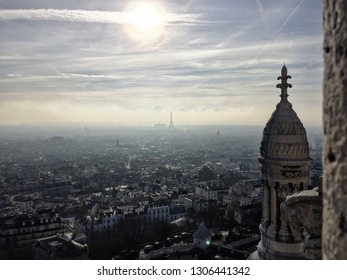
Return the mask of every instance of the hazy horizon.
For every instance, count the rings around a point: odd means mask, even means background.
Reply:
[[[172,111],[174,126],[189,125],[251,125],[264,126],[279,101],[280,92],[276,87],[282,66],[286,64],[293,88],[289,90],[289,100],[305,126],[322,126],[322,88],[323,66],[322,44],[323,40],[322,21],[322,2],[313,0],[292,0],[279,3],[275,0],[217,1],[198,0],[148,1],[95,1],[89,0],[63,1],[31,0],[23,1],[3,0],[0,4],[0,117],[0,125],[10,125],[40,123],[103,123],[108,122],[129,126],[152,126],[157,123],[169,124]]]
[[[226,139],[232,136],[251,135],[252,137],[261,139],[265,125],[179,125],[172,129],[168,126],[162,127],[156,127],[153,125],[119,125],[111,123],[69,123],[44,124],[28,124],[6,125],[1,125],[0,138],[24,137],[35,138],[50,138],[55,136],[68,137],[111,136],[121,137],[128,134],[139,135],[148,135],[146,134],[161,135],[182,136],[188,134],[208,135],[212,137],[217,137],[218,132],[221,137]],[[320,126],[305,126],[308,138],[313,135],[318,135],[321,139],[323,135],[323,128]]]
[[[174,125],[174,128],[172,129],[169,127],[169,123],[163,123],[141,124],[125,124],[115,123],[111,121],[107,122],[54,122],[20,123],[14,123],[0,124],[0,127],[11,127],[15,128],[26,127],[85,127],[89,126],[94,127],[101,127],[105,128],[109,127],[122,128],[154,128],[171,130],[179,129],[187,127],[246,127],[244,128],[251,127],[260,127],[265,128],[266,123],[258,125],[259,124],[186,124]],[[304,125],[304,127],[320,128],[323,129],[322,125]],[[157,124],[164,125],[156,127]]]

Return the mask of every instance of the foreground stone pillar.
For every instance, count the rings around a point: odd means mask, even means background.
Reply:
[[[323,259],[347,259],[347,31],[347,0],[323,0],[324,49],[324,61],[325,65],[324,74],[324,83],[323,87],[324,93],[323,111],[324,131],[324,137],[323,160],[324,168],[323,191]]]
[[[314,188],[316,189],[302,191],[286,197],[285,201],[281,206],[281,213],[282,219],[290,225],[293,235],[302,235],[302,229],[303,227],[310,236],[304,246],[304,255],[306,259],[313,260],[318,260],[322,259],[321,231],[322,227],[322,197],[321,188]]]

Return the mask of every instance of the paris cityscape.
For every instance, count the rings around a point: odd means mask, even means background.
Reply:
[[[291,0],[280,3],[272,0],[255,0],[239,1],[219,0],[217,4],[207,0],[58,1],[36,0],[19,1],[3,0],[0,4],[0,201],[0,259],[7,260],[223,260],[322,259],[323,114],[322,109],[323,57],[322,2],[313,0]],[[333,163],[337,156],[331,151],[328,159]]]
[[[192,258],[193,236],[201,221],[210,229],[212,250],[208,258],[246,259],[259,241],[259,225],[261,218],[262,189],[258,159],[263,128],[255,126],[214,126],[170,127],[168,123],[149,127],[88,126],[78,125],[48,127],[40,126],[6,126],[1,129],[0,155],[1,211],[1,259],[48,259],[47,253],[55,247],[63,246],[64,250],[58,252],[55,258],[75,259],[135,259],[144,258],[163,259]],[[307,131],[312,161],[310,172],[310,187],[315,187],[322,172],[321,156],[322,132],[319,127],[309,127]],[[235,246],[232,254],[229,246]]]

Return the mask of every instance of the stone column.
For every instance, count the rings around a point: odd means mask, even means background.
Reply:
[[[323,111],[324,133],[323,164],[324,164],[323,193],[323,259],[347,259],[347,31],[347,0],[323,0],[324,49],[324,83],[323,87],[324,93]]]
[[[263,192],[263,223],[266,227],[267,226],[270,224],[270,192],[268,184],[263,187],[264,194]]]
[[[278,200],[277,202],[278,198],[276,190],[272,183],[271,187],[270,192],[271,190],[271,223],[274,228],[277,228],[277,222],[278,216],[276,216],[280,213],[277,213],[278,207]]]

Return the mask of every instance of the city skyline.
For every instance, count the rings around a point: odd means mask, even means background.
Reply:
[[[0,118],[2,124],[15,123],[113,122],[125,125],[151,124],[169,121],[169,113],[173,112],[175,125],[264,125],[280,99],[276,84],[283,62],[287,65],[293,87],[289,92],[289,100],[305,125],[321,125],[323,59],[322,54],[323,37],[320,1],[289,1],[279,4],[275,1],[244,1],[237,3],[233,1],[172,1],[168,3],[161,1],[77,1],[71,3],[67,1],[5,1],[0,2],[0,29],[1,39],[0,62],[2,66],[0,72]]]

